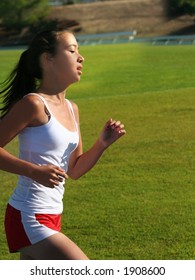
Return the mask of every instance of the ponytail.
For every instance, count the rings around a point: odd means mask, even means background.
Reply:
[[[58,39],[58,35],[65,31],[45,31],[38,34],[33,40],[28,49],[24,51],[21,55],[18,63],[9,76],[2,84],[3,88],[0,93],[3,97],[3,103],[0,109],[1,117],[4,117],[14,104],[21,99],[27,94],[31,92],[35,92],[37,88],[38,84],[42,78],[42,70],[40,64],[40,55],[45,52],[51,55],[55,55],[57,46]]]
[[[2,114],[2,117],[8,112],[12,105],[13,105],[25,95],[30,92],[33,92],[36,88],[36,81],[31,72],[29,67],[28,66],[28,49],[21,54],[21,55],[18,63],[9,76],[4,82],[2,85],[4,86],[3,90],[0,91],[0,94],[2,94],[4,99],[3,103],[3,107],[0,110]]]

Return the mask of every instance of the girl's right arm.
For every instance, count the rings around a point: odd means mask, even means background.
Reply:
[[[17,102],[4,118],[0,122],[0,169],[14,174],[21,175],[28,177],[48,187],[54,187],[54,185],[58,185],[62,178],[67,178],[67,176],[63,170],[58,167],[53,165],[41,166],[22,160],[12,155],[3,148],[27,126],[31,126],[38,121],[45,121],[44,106],[42,102],[37,98],[31,96],[24,98]]]

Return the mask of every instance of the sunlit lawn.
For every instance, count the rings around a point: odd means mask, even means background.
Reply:
[[[126,125],[127,134],[114,145],[108,149],[94,169],[77,181],[68,180],[66,187],[66,192],[64,200],[63,232],[76,242],[91,259],[195,259],[195,233],[194,229],[195,211],[195,132],[194,128],[195,112],[195,89],[194,46],[145,46],[129,44],[121,45],[87,46],[79,48],[85,59],[82,81],[68,90],[67,98],[74,100],[79,106],[81,129],[83,137],[84,149],[88,149],[96,139],[105,121],[111,117],[121,120]],[[3,222],[6,204],[17,180],[16,176],[0,172],[1,185],[0,194],[0,204],[1,208],[0,217],[0,241],[1,245],[0,259],[19,259],[17,254],[10,255],[6,245]],[[4,78],[18,58],[20,51],[0,51],[1,70],[0,79]],[[7,147],[12,153],[17,154],[17,139]]]

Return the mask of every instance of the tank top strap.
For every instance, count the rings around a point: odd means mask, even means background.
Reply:
[[[46,108],[50,115],[51,117],[52,115],[52,114],[46,101],[45,98],[40,95],[36,93],[30,93],[28,94],[23,97],[27,96],[32,95],[39,97],[43,102]]]
[[[68,99],[65,99],[72,113],[76,126],[77,127],[78,126],[75,115],[72,104],[71,103]]]

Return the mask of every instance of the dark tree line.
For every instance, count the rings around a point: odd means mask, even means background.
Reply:
[[[45,19],[48,14],[50,10],[50,6],[48,4],[49,0],[0,0],[0,24],[9,30],[15,30],[19,32],[25,27],[30,26],[33,28],[37,28],[37,26],[43,26],[45,23]],[[166,2],[167,10],[170,15],[193,14],[195,13],[195,0],[161,0]],[[70,0],[74,3],[82,3],[86,2],[86,0]],[[69,0],[66,0],[67,5]],[[105,0],[98,0],[103,1]]]
[[[167,9],[169,14],[172,15],[192,14],[194,14],[195,12],[195,0],[166,0]]]

